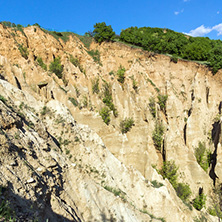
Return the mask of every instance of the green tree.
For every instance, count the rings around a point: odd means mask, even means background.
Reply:
[[[97,23],[94,25],[94,29],[93,31],[94,37],[96,41],[96,42],[100,43],[104,41],[112,41],[114,39],[115,35],[115,33],[110,25],[108,27],[105,22],[101,22],[103,23]]]

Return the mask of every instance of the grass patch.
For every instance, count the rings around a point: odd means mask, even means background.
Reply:
[[[23,47],[25,46],[19,44],[18,48],[23,58],[24,57],[27,61],[29,53],[27,47]]]
[[[97,50],[91,50],[86,52],[93,58],[94,62],[98,63],[101,67],[102,66],[100,58],[100,52]]]
[[[3,101],[1,102],[6,103],[7,99],[2,96],[1,94],[0,96],[0,101]]]
[[[78,102],[75,98],[71,97],[69,97],[69,99],[74,106],[77,107],[79,103]]]
[[[47,71],[47,66],[43,61],[41,57],[38,57],[37,60],[38,65],[42,67],[43,70]]]

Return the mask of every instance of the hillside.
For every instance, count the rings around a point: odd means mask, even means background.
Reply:
[[[220,69],[214,76],[209,68],[198,63],[180,60],[175,63],[169,57],[130,47],[122,43],[106,43],[98,44],[92,41],[89,49],[73,34],[66,42],[35,26],[31,26],[20,30],[4,27],[0,23],[0,115],[1,131],[0,135],[1,145],[0,168],[1,204],[8,199],[10,208],[6,205],[4,219],[13,214],[9,209],[14,210],[15,221],[170,221],[218,221],[218,217],[208,214],[219,214],[220,196],[214,193],[215,187],[219,191],[222,175],[221,167],[222,161],[221,138],[221,105],[222,97],[220,93],[222,82]],[[178,167],[177,174],[173,174],[174,169],[167,170],[166,162]],[[206,203],[202,205],[200,199],[206,196]],[[125,124],[129,119],[133,120],[133,124]],[[186,195],[189,184],[191,195]]]

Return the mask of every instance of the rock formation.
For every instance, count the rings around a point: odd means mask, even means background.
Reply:
[[[208,67],[194,62],[180,60],[176,63],[172,62],[168,56],[151,53],[119,43],[107,43],[97,44],[93,41],[88,49],[77,36],[71,35],[68,41],[64,41],[35,26],[24,28],[22,32],[12,28],[7,28],[0,25],[0,153],[0,171],[1,201],[5,198],[9,201],[18,221],[107,221],[193,221],[197,218],[205,217],[209,221],[218,221],[217,217],[209,215],[207,209],[212,207],[212,193],[215,186],[221,183],[222,174],[221,127],[221,112],[222,96],[220,92],[222,82],[220,70],[214,77]],[[186,204],[178,197],[172,185],[157,172],[165,161],[174,161],[178,168],[178,182],[188,184],[192,192],[188,204],[198,195],[199,190],[203,189],[207,199],[205,208],[200,211]],[[200,143],[205,144],[211,154],[210,165],[205,171],[198,163],[194,153]],[[110,125],[105,124],[100,115],[101,108],[105,107],[104,96],[105,87],[110,87],[111,101],[114,108],[110,110]],[[38,62],[39,57],[49,67],[54,58],[60,57],[63,67],[63,77],[59,78],[55,73],[43,69]],[[162,123],[164,129],[163,140],[160,149],[156,148],[153,139],[153,133],[157,123]],[[126,118],[132,118],[135,124],[128,133],[121,133],[120,122]],[[118,81],[118,70],[125,68],[123,83]],[[157,96],[168,96],[163,108]],[[152,115],[150,108],[151,97],[154,101],[155,115]],[[97,80],[96,91],[92,89]]]

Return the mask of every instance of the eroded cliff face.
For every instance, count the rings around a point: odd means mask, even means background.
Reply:
[[[99,45],[93,42],[88,50],[77,37],[73,36],[65,43],[36,27],[25,28],[24,33],[0,26],[0,94],[4,99],[0,100],[1,146],[0,185],[6,187],[5,195],[12,200],[16,211],[21,220],[38,218],[43,221],[47,219],[54,221],[113,221],[161,221],[163,217],[167,221],[192,221],[201,214],[196,209],[191,210],[179,199],[170,183],[157,173],[153,165],[159,169],[165,161],[173,160],[179,168],[179,181],[190,185],[192,192],[191,200],[197,196],[198,190],[202,187],[207,197],[207,208],[212,204],[210,198],[214,184],[220,183],[222,158],[221,143],[221,96],[220,91],[222,83],[219,72],[214,77],[207,67],[193,62],[184,61],[172,62],[169,57],[146,52],[118,43],[103,43]],[[103,85],[110,82],[113,102],[118,112],[117,118],[111,113],[111,122],[106,126],[98,112],[103,106]],[[210,167],[206,172],[198,164],[194,154],[199,142],[205,143],[213,155]],[[44,70],[36,63],[39,56],[49,66],[55,57],[60,57],[64,68],[63,79],[59,79],[55,74]],[[160,151],[155,148],[152,136],[157,119],[164,125],[164,136],[163,145]],[[128,133],[122,134],[119,125],[122,119],[132,117],[136,123]],[[157,98],[159,94],[168,96],[165,112],[160,109]],[[126,68],[124,84],[120,84],[115,74],[120,67]],[[99,50],[101,64],[96,63],[86,51]],[[156,117],[152,117],[149,106],[151,96],[155,99]],[[92,88],[93,83],[98,77],[100,93],[93,93]],[[19,45],[28,49],[28,56],[24,59],[19,50]],[[79,66],[73,65],[70,61],[71,55],[78,60]],[[156,180],[164,185],[156,189],[151,182]],[[218,220],[206,213],[208,221]],[[74,98],[77,103],[73,105],[69,98]],[[22,213],[21,208],[25,209]]]

